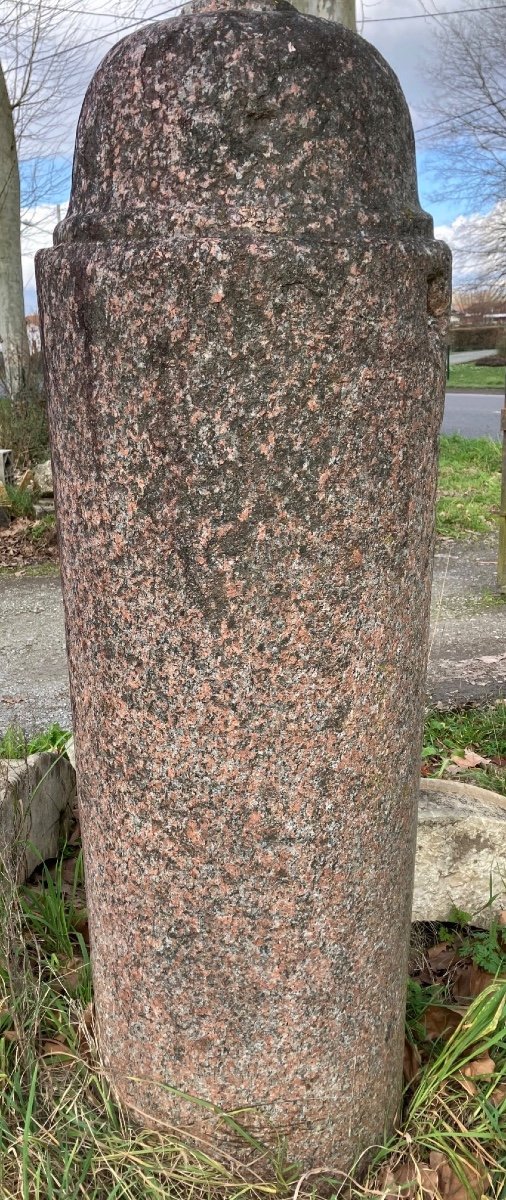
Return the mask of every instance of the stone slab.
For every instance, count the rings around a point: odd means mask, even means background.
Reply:
[[[69,829],[76,801],[75,771],[65,758],[49,753],[32,754],[21,760],[0,760],[0,860],[2,871],[19,882],[24,881],[40,863],[56,857],[65,835]]]
[[[53,488],[52,467],[51,460],[47,460],[39,464],[33,469],[34,485],[41,497],[51,497],[53,494]]]
[[[421,784],[418,824],[415,882],[412,921],[439,921],[448,918],[453,906],[477,916],[476,923],[487,925],[506,908],[506,798],[490,790],[455,781],[424,779]]]

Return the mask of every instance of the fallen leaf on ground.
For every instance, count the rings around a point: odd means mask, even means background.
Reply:
[[[41,1056],[61,1056],[75,1058],[75,1054],[69,1046],[63,1039],[56,1038],[54,1039],[49,1039],[42,1042],[41,1051]]]
[[[461,1161],[460,1166],[462,1174],[467,1180],[467,1184],[462,1182],[459,1176],[442,1153],[432,1151],[429,1157],[430,1166],[437,1171],[439,1192],[443,1200],[470,1200],[470,1196],[481,1197],[487,1178],[486,1172],[473,1167],[469,1163]]]
[[[453,995],[456,1001],[460,1001],[466,999],[473,999],[479,995],[484,989],[494,982],[495,976],[479,967],[471,961],[462,961],[456,969],[455,974],[452,980],[452,989]]]
[[[440,1037],[450,1037],[459,1026],[466,1012],[466,1008],[457,1006],[453,1007],[442,1005],[430,1005],[424,1010],[423,1019],[425,1026],[426,1037],[430,1040],[435,1040]]]
[[[451,761],[463,769],[475,768],[481,765],[488,765],[490,760],[476,753],[469,748],[465,748],[463,757],[455,754],[451,755]]]
[[[493,1059],[487,1055],[470,1062],[463,1068],[462,1074],[469,1079],[483,1076],[492,1075],[496,1069],[496,1065]]]
[[[397,1197],[401,1200],[419,1200],[420,1189],[424,1200],[434,1200],[438,1185],[438,1176],[437,1171],[424,1164],[417,1164],[412,1161],[399,1163],[395,1167],[387,1166],[380,1175],[379,1186],[383,1196]]]
[[[61,873],[64,881],[71,884],[74,882],[78,853],[67,859],[64,862]]]
[[[74,927],[76,933],[80,934],[83,939],[85,945],[89,950],[90,946],[90,941],[88,917],[86,912],[83,912],[76,921]]]
[[[420,983],[431,984],[446,976],[461,960],[455,947],[445,942],[440,942],[426,950],[424,963],[422,969],[417,976]]]
[[[506,1083],[501,1083],[496,1085],[489,1097],[490,1102],[496,1107],[500,1107],[506,1099]]]
[[[421,1064],[421,1056],[417,1046],[406,1038],[404,1043],[403,1064],[403,1073],[406,1083],[411,1083],[416,1077],[419,1071]]]
[[[68,838],[68,845],[79,845],[81,841],[81,836],[80,825],[77,819],[74,827]]]
[[[460,960],[454,946],[446,942],[436,943],[436,944],[428,949],[427,954],[428,961],[433,971],[446,971]]]
[[[458,1081],[466,1092],[469,1095],[473,1097],[478,1094],[478,1089],[471,1079],[465,1078],[462,1074],[458,1074],[456,1077]]]
[[[85,964],[81,957],[74,956],[65,965],[64,963],[53,981],[53,987],[55,991],[60,992],[64,990],[74,991],[78,987],[83,969]]]
[[[506,910],[502,910],[504,911],[501,911],[498,917],[498,925],[502,927],[506,927]]]
[[[27,518],[16,518],[7,529],[0,530],[0,561],[4,567],[21,568],[39,563],[56,562],[57,558],[56,532],[54,527],[49,527],[36,542],[29,535],[31,529],[36,522]]]

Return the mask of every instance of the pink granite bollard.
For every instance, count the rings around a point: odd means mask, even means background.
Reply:
[[[289,4],[233,0],[149,26],[111,50],[90,86],[80,118],[70,211],[37,265],[46,361],[98,1021],[104,1062],[120,1096],[148,1118],[208,1136],[208,1114],[180,1092],[233,1111],[271,1147],[284,1137],[290,1157],[347,1170],[359,1150],[382,1137],[398,1110],[432,554],[437,442],[443,402],[450,257],[418,205],[411,124],[397,80],[376,50],[344,27],[298,14]]]

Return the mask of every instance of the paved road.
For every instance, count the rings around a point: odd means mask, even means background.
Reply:
[[[467,437],[477,437],[488,436],[496,440],[500,440],[500,413],[504,400],[500,394],[482,393],[469,393],[451,392],[446,394],[444,417],[442,429],[443,433],[459,433]]]
[[[483,350],[452,352],[450,354],[450,365],[475,361],[477,360],[491,355],[493,351],[489,349]]]

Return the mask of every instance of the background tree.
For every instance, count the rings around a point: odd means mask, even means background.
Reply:
[[[109,0],[107,9],[98,14],[92,1],[89,13],[81,0],[75,8],[64,0],[0,0],[0,333],[4,362],[4,379],[11,394],[15,394],[23,382],[29,358],[24,309],[21,249],[21,196],[26,218],[31,225],[34,207],[52,201],[68,171],[68,160],[72,152],[76,119],[86,85],[98,60],[107,51],[107,38],[114,42],[121,32],[145,21],[149,8],[148,0]],[[101,34],[86,38],[86,33],[96,33],[97,19],[101,15],[107,18],[107,29]],[[19,161],[23,166],[23,187],[20,186]]]
[[[506,292],[498,286],[492,287],[481,287],[471,286],[454,290],[452,298],[452,308],[459,316],[462,322],[477,325],[484,323],[491,314],[506,311]]]
[[[24,311],[22,265],[20,238],[20,178],[12,110],[3,71],[0,63],[0,342],[3,355],[3,372],[7,389],[11,394],[19,389],[28,365],[29,350]]]
[[[420,150],[431,148],[438,183],[438,199],[454,199],[466,205],[467,211],[483,214],[481,219],[463,224],[463,243],[457,253],[473,257],[476,279],[492,283],[506,276],[506,6],[491,3],[474,12],[463,9],[462,13],[431,22],[434,26],[432,53],[424,66],[424,74],[431,82],[432,98],[426,127],[419,131],[417,141]],[[437,13],[437,6],[423,4],[427,12]],[[469,8],[477,10],[476,0],[471,0]]]

